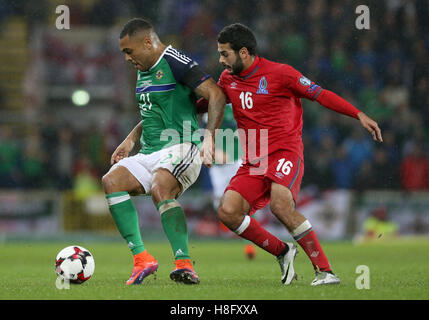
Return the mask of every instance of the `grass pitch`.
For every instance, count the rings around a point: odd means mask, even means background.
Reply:
[[[171,250],[167,242],[146,242],[145,246],[157,259],[160,265],[156,275],[148,277],[140,286],[126,286],[125,282],[129,277],[132,267],[132,258],[126,245],[122,242],[30,243],[13,243],[0,245],[0,300],[131,300],[137,299],[152,300],[316,300],[320,299],[349,300],[429,299],[429,239],[401,240],[387,242],[378,241],[355,246],[351,242],[332,243],[322,243],[334,271],[341,279],[341,285],[313,287],[309,285],[314,277],[312,266],[308,258],[301,248],[295,262],[295,269],[300,278],[290,286],[283,286],[280,281],[280,268],[274,257],[258,248],[255,260],[248,260],[244,254],[244,242],[239,240],[219,241],[190,241],[190,253],[201,281],[199,285],[189,286],[175,283],[168,278],[174,266]],[[74,244],[83,246],[93,253],[95,260],[95,272],[92,278],[82,285],[71,285],[69,290],[58,290],[55,285],[56,277],[54,269],[55,258],[60,249]],[[358,265],[366,265],[369,269],[370,289],[356,289],[356,279],[361,275],[355,272]]]

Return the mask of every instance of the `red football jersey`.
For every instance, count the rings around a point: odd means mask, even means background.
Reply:
[[[253,64],[239,75],[232,75],[226,70],[221,74],[218,84],[226,95],[228,102],[232,103],[234,116],[241,133],[245,133],[245,137],[240,134],[240,139],[245,155],[244,162],[255,163],[260,158],[280,149],[285,149],[295,152],[303,159],[302,127],[303,127],[301,98],[315,100],[323,89],[305,77],[299,72],[289,65],[278,63],[256,56]]]

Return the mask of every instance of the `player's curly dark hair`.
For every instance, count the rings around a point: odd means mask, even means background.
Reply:
[[[237,53],[241,48],[246,47],[250,55],[255,55],[256,53],[257,41],[252,31],[246,26],[240,23],[234,23],[223,28],[219,34],[217,39],[219,43],[224,44],[229,43],[232,49]]]
[[[144,19],[140,18],[133,18],[125,24],[120,34],[120,39],[121,39],[128,35],[129,37],[133,36],[138,32],[142,30],[152,30],[154,29],[152,24],[148,21]]]

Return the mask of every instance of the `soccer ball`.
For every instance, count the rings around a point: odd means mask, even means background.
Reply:
[[[80,246],[74,245],[76,246],[69,246],[61,250],[56,257],[55,270],[58,276],[60,276],[74,284],[81,284],[89,279],[93,275],[95,267],[94,259],[91,253],[86,249]]]

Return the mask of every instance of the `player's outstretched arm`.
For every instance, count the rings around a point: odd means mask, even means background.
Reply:
[[[209,78],[203,82],[194,90],[197,95],[201,96],[208,101],[208,120],[204,137],[201,155],[203,159],[203,164],[210,168],[214,160],[214,150],[215,146],[214,144],[215,130],[219,128],[222,122],[226,101],[225,95],[212,78]]]
[[[111,157],[111,165],[112,165],[116,162],[117,162],[126,157],[127,157],[134,147],[136,142],[140,139],[142,131],[142,121],[140,121],[124,140],[116,149],[113,153]]]
[[[364,113],[356,108],[351,104],[333,92],[328,90],[322,90],[318,97],[317,96],[316,101],[325,107],[335,111],[339,113],[353,117],[359,120],[362,126],[369,131],[372,135],[374,140],[379,142],[383,142],[381,131],[376,122]]]

